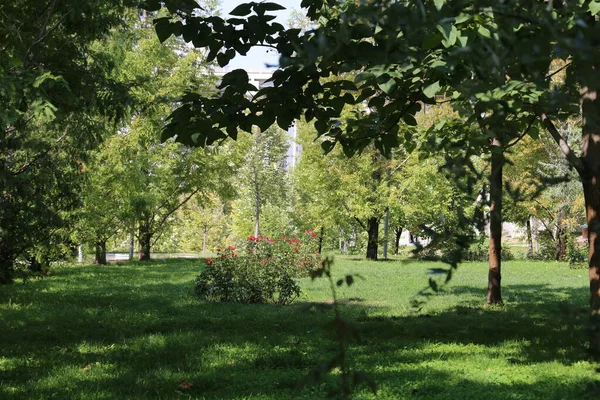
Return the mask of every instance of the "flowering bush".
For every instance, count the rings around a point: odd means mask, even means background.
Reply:
[[[320,255],[314,251],[316,234],[309,229],[305,234],[304,244],[297,238],[289,238],[283,237],[278,241],[265,236],[249,237],[240,255],[232,245],[224,249],[217,249],[217,257],[207,260],[205,268],[195,281],[195,292],[200,298],[211,301],[222,301],[246,303],[262,303],[289,304],[300,295],[300,288],[297,278],[309,275],[311,271],[320,265]]]

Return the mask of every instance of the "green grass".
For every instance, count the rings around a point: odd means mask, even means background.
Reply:
[[[202,262],[171,260],[146,264],[59,267],[51,277],[0,288],[0,399],[180,399],[184,398],[255,399],[324,398],[327,389],[325,384],[295,393],[296,384],[303,375],[336,352],[330,325],[332,311],[327,301],[332,297],[324,280],[303,282],[305,296],[292,306],[214,304],[198,301],[192,294],[192,279],[197,275]],[[585,271],[568,269],[565,264],[515,261],[506,263],[503,280],[505,308],[485,308],[486,264],[476,263],[462,265],[448,288],[417,314],[409,306],[411,298],[427,284],[427,269],[443,266],[435,263],[369,262],[338,258],[335,268],[338,274],[360,273],[365,279],[339,291],[344,316],[359,330],[362,338],[348,349],[351,368],[365,371],[375,379],[379,388],[378,399],[594,399],[600,396],[594,364],[587,361],[585,350],[587,279]],[[374,398],[364,389],[355,394],[357,398]],[[192,383],[190,388],[179,388],[181,381]]]

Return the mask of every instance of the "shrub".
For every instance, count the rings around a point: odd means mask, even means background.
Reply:
[[[241,254],[236,253],[236,249],[232,245],[223,250],[217,248],[217,257],[206,261],[207,265],[200,275],[195,279],[195,292],[201,299],[212,301],[247,303],[258,303],[289,304],[299,296],[301,291],[298,278],[308,276],[312,270],[320,266],[320,255],[314,251],[316,234],[310,230],[305,233],[306,240],[303,245],[299,239],[282,237],[279,241],[263,236],[255,237],[249,237],[247,243],[243,246]]]
[[[589,251],[587,246],[578,246],[575,242],[575,240],[569,240],[567,243],[567,260],[571,269],[588,269],[588,251]]]

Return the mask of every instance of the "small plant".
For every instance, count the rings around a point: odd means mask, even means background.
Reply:
[[[571,269],[588,269],[588,250],[587,246],[577,246],[574,240],[567,240],[567,260]]]
[[[249,237],[240,255],[232,245],[224,249],[217,248],[217,258],[207,259],[205,268],[195,281],[195,293],[202,299],[211,301],[247,303],[266,303],[286,305],[298,298],[301,292],[298,278],[308,276],[320,264],[320,255],[313,251],[315,234],[311,231],[307,231],[304,245],[299,239],[283,237],[278,241],[265,236]]]
[[[348,275],[334,282],[332,271],[333,258],[327,258],[322,261],[322,266],[312,271],[310,276],[313,280],[317,278],[325,277],[329,282],[333,299],[333,306],[334,314],[333,325],[335,332],[337,344],[337,353],[330,359],[323,362],[317,367],[311,370],[298,384],[297,391],[308,385],[316,385],[328,374],[338,369],[340,373],[340,385],[332,389],[329,393],[329,398],[350,399],[354,389],[363,384],[367,386],[375,395],[377,392],[375,381],[369,375],[361,371],[350,371],[347,362],[347,342],[358,339],[358,333],[355,328],[342,319],[336,292],[336,286],[339,287],[345,284],[350,287],[354,282],[354,275]]]

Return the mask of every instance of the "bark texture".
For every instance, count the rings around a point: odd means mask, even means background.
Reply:
[[[581,160],[584,168],[579,172],[582,180],[585,201],[588,230],[589,252],[589,269],[591,324],[590,350],[595,356],[600,356],[600,224],[600,99],[598,95],[598,88],[584,87],[582,90],[583,144]],[[600,64],[594,68],[600,71]]]
[[[394,255],[398,255],[399,251],[399,242],[403,231],[402,227],[397,227],[394,231],[395,235],[394,250]]]
[[[504,162],[503,144],[499,138],[494,138],[492,142],[491,168],[490,183],[490,227],[489,250],[489,263],[488,284],[487,305],[502,305],[501,286],[501,246],[502,224],[502,174]]]
[[[150,228],[147,223],[140,223],[139,230],[139,243],[138,260],[143,261],[147,261],[151,259],[151,245],[152,233],[150,232]]]
[[[529,218],[526,222],[527,242],[528,246],[528,250],[527,255],[529,258],[533,256],[534,252],[533,245],[533,239],[530,219]]]
[[[378,255],[379,225],[379,219],[376,217],[372,217],[368,219],[368,238],[366,258],[370,260],[378,260]]]
[[[95,249],[95,264],[105,265],[107,264],[106,251],[106,240],[102,241],[98,241],[96,244]]]

